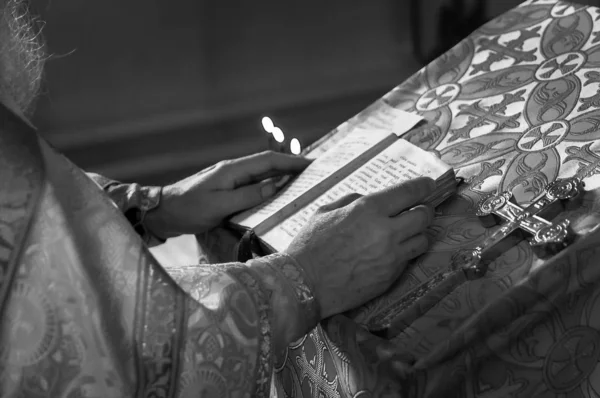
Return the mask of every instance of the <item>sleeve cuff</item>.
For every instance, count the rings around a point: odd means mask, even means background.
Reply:
[[[162,194],[162,187],[154,186],[139,187],[137,205],[131,208],[125,212],[125,215],[128,219],[137,233],[141,236],[145,243],[150,246],[155,246],[163,243],[167,240],[154,234],[151,230],[147,228],[144,221],[147,213],[155,209],[160,205],[160,201]]]
[[[294,258],[287,254],[281,253],[277,253],[261,258],[262,262],[266,264],[276,272],[282,275],[284,280],[288,283],[293,290],[296,298],[303,311],[305,324],[312,325],[318,324],[321,320],[320,315],[319,304],[315,296],[313,288],[304,271]]]

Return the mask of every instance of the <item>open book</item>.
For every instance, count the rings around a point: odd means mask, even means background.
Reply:
[[[245,229],[252,229],[269,251],[282,251],[286,249],[302,227],[306,225],[319,207],[323,206],[351,193],[358,193],[364,195],[379,191],[389,186],[421,176],[432,177],[437,183],[437,190],[425,201],[436,206],[456,192],[456,182],[454,170],[443,162],[433,154],[418,147],[400,137],[423,119],[419,116],[391,108],[394,112],[382,118],[371,118],[369,123],[354,123],[346,126],[344,132],[331,137],[313,148],[307,155],[316,158],[313,162],[272,198],[259,206],[236,215],[231,220],[233,226]]]

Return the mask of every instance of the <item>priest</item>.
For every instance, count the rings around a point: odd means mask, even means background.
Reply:
[[[433,220],[432,209],[420,203],[434,190],[431,179],[417,179],[372,196],[349,196],[320,210],[309,227],[301,232],[287,252],[240,263],[189,266],[165,272],[147,248],[177,235],[210,231],[231,214],[258,204],[276,193],[271,178],[301,171],[309,162],[301,157],[268,152],[218,164],[165,188],[119,183],[97,175],[86,174],[45,141],[28,119],[42,73],[43,50],[19,0],[0,0],[0,397],[105,397],[148,396],[257,397],[269,395],[273,360],[289,343],[305,334],[324,318],[351,309],[384,292],[403,271],[403,264],[426,250],[428,242],[423,232]]]

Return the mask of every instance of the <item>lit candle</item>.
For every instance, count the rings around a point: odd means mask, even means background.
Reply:
[[[274,150],[280,152],[284,153],[286,152],[285,147],[285,136],[282,130],[278,127],[274,127],[272,131],[272,136],[276,143],[276,146]]]
[[[283,132],[275,126],[271,118],[267,116],[262,118],[261,123],[263,128],[267,133],[267,139],[268,149],[272,151],[281,152],[282,148],[281,147],[281,141],[277,141],[279,140],[283,134]],[[274,136],[277,135],[277,137]]]
[[[290,152],[295,155],[299,155],[301,152],[301,146],[299,141],[297,138],[293,138],[290,142]]]
[[[263,128],[267,133],[269,150],[283,153],[287,153],[285,145],[285,136],[281,128],[275,126],[272,120],[268,116],[262,117],[261,123]],[[291,178],[290,174],[275,179],[275,185],[277,189],[282,188]],[[290,152],[298,154],[300,153],[300,144],[298,140],[294,138],[290,144]]]
[[[264,129],[267,133],[272,133],[273,130],[275,126],[274,125],[273,121],[267,116],[266,116],[262,118],[262,125]]]

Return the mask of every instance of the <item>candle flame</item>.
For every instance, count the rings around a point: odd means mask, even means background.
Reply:
[[[299,141],[297,138],[293,138],[290,143],[290,150],[292,154],[299,155],[301,152],[301,146]]]
[[[284,142],[285,138],[283,131],[278,127],[274,127],[272,130],[272,133],[275,140],[280,143]]]
[[[275,127],[273,121],[267,116],[266,116],[262,118],[262,125],[265,131],[272,134]]]

